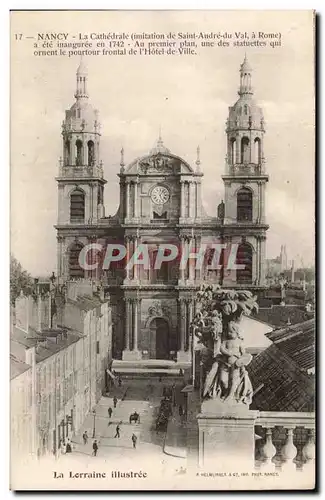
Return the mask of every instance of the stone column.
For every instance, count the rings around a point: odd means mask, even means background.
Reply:
[[[184,334],[185,330],[184,323],[185,317],[184,306],[185,306],[183,298],[178,298],[179,312],[178,321],[179,319],[179,324],[180,342],[179,347],[180,351],[184,351],[185,341],[185,336]]]
[[[127,179],[126,184],[126,219],[129,219],[130,217],[130,183]]]
[[[196,217],[199,218],[201,217],[201,209],[202,205],[201,192],[201,181],[197,181],[199,182],[196,182]]]
[[[139,321],[139,309],[140,307],[141,299],[137,298],[136,297],[133,301],[133,341],[132,350],[134,351],[138,351],[138,341]]]
[[[128,361],[136,361],[141,359],[141,354],[138,348],[138,335],[139,319],[138,308],[139,298],[127,298],[128,303],[128,307],[127,316],[129,318],[128,323],[128,331],[127,335],[129,340],[125,350],[123,352],[123,360]]]
[[[57,260],[58,270],[57,268],[58,278],[59,278],[64,274],[63,267],[63,262],[62,264],[63,256],[63,245],[64,237],[60,236],[57,236],[57,247],[58,251],[57,256]]]
[[[185,277],[185,270],[183,266],[181,267],[180,268],[179,279],[182,285],[184,283]],[[181,235],[180,237],[181,245],[181,259],[184,254],[185,252],[185,240],[184,236]]]
[[[260,246],[260,285],[264,285],[265,283],[265,276],[266,272],[265,267],[265,245],[266,237],[264,236],[261,237]]]
[[[201,280],[203,265],[204,265],[204,261],[203,259],[202,266],[198,269],[196,269],[196,266],[197,262],[195,262],[194,267],[194,279],[197,280]],[[195,236],[194,240],[195,244],[195,250],[198,254],[199,253],[201,245],[201,236]]]
[[[125,238],[126,244],[126,263],[127,265],[130,259],[130,236],[126,236]],[[126,280],[130,280],[130,270],[127,266],[126,269]]]
[[[181,188],[181,215],[180,213],[181,218],[184,218],[185,216],[185,183],[182,179],[180,182]]]
[[[179,349],[177,353],[177,361],[184,363],[190,363],[190,354],[188,350],[186,350],[187,326],[187,306],[184,298],[181,297],[178,299],[179,303],[179,324],[180,342]]]
[[[134,280],[138,280],[138,266],[136,263],[133,267],[133,278]],[[134,236],[133,239],[133,253],[134,253],[138,245],[139,238],[136,236]]]
[[[192,180],[190,181],[189,182],[189,218],[193,218],[194,216],[194,205],[195,201],[194,196],[194,184]]]
[[[241,150],[240,145],[241,139],[239,134],[236,134],[236,163],[240,163],[241,161],[240,154]]]
[[[126,306],[126,310],[125,325],[126,325],[125,332],[125,350],[130,350],[130,341],[131,313],[131,303],[129,298],[125,299]]]
[[[265,222],[265,183],[261,183],[260,190],[261,188],[261,195],[260,199],[261,209],[260,221],[263,225]]]
[[[189,279],[190,281],[194,281],[195,277],[195,267],[196,263],[195,259],[189,259],[188,261],[189,275]],[[193,242],[195,242],[195,239],[191,237],[190,237],[188,241],[188,252],[190,253],[194,253]]]
[[[138,216],[138,180],[135,180],[134,183],[134,217],[137,218]]]
[[[257,285],[259,282],[259,273],[260,255],[260,238],[258,235],[256,238],[256,246],[255,263],[256,261],[255,270],[255,276],[253,273],[253,283],[255,282]]]

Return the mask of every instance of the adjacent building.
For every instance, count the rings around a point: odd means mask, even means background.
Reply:
[[[99,399],[106,390],[107,382],[107,371],[111,358],[111,315],[109,301],[99,294],[90,282],[84,282],[77,291],[74,283],[67,283],[62,291],[53,286],[49,293],[41,294],[37,288],[33,295],[26,297],[22,295],[16,301],[16,321],[11,330],[11,426],[13,453],[22,449],[35,456],[50,454],[56,455],[59,448],[64,445],[67,438],[80,429],[85,417],[94,407]]]

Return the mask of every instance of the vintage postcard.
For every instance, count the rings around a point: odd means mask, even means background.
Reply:
[[[11,269],[10,382],[11,490],[240,490],[315,489],[315,226],[315,13],[311,11],[11,11]]]

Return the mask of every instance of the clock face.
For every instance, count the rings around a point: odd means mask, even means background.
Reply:
[[[152,190],[151,197],[152,201],[156,204],[161,205],[166,203],[169,199],[169,192],[167,188],[163,186],[157,186]]]

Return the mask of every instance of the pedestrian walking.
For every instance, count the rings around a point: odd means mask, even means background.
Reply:
[[[69,438],[66,445],[66,453],[70,453],[72,452],[72,448],[71,445]]]
[[[122,380],[120,376],[118,378],[118,386],[121,387],[122,385]]]
[[[118,401],[116,396],[114,396],[113,401],[114,407],[115,409]]]
[[[83,440],[85,446],[88,442],[88,435],[86,430],[83,434],[82,438],[83,436]]]
[[[113,411],[111,407],[108,408],[108,412],[109,420],[112,416],[112,413]]]
[[[179,406],[179,416],[182,417],[183,415],[183,408],[180,404]]]
[[[133,433],[131,438],[132,440],[134,450],[135,449],[136,449],[137,440],[137,436]]]
[[[114,437],[115,438],[120,438],[120,422],[116,427],[116,433]]]
[[[93,443],[93,456],[97,457],[95,456],[97,456],[98,446],[96,439]]]

